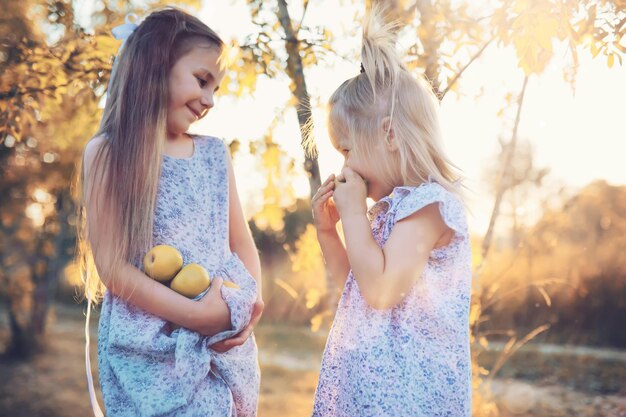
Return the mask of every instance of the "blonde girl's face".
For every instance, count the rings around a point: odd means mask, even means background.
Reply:
[[[191,124],[205,116],[214,105],[214,95],[218,89],[224,73],[218,62],[220,52],[217,47],[207,45],[205,46],[197,46],[178,60],[171,69],[168,81],[169,94],[168,101],[167,126],[169,139],[175,139],[185,134],[189,128]]]
[[[342,138],[335,138],[331,133],[331,140],[334,146],[344,157],[344,167],[349,167],[363,178],[367,185],[367,197],[376,201],[390,194],[393,189],[393,185],[387,179],[382,166],[388,162],[385,158],[390,157],[389,153],[384,146],[377,146],[373,153],[367,157],[363,152],[356,152],[352,144],[348,141]]]

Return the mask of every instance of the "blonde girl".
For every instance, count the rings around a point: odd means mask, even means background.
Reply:
[[[345,81],[333,94],[329,103],[329,134],[334,147],[344,155],[345,162],[341,175],[329,177],[313,197],[313,212],[319,241],[330,274],[344,288],[324,353],[314,406],[313,416],[455,416],[471,416],[471,373],[469,347],[469,321],[471,258],[464,206],[459,196],[457,178],[442,149],[437,111],[438,103],[427,83],[407,70],[395,50],[394,26],[383,21],[382,11],[374,10],[366,21],[363,38],[361,74]],[[341,219],[346,245],[337,234],[336,224]],[[368,211],[366,204],[367,196],[376,202]]]

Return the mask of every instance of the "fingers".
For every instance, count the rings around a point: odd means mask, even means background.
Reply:
[[[353,180],[361,177],[358,174],[350,168],[349,167],[343,167],[342,172],[341,176],[345,177],[344,181]]]
[[[249,338],[252,332],[252,328],[253,326],[248,325],[241,333],[234,338],[231,339],[227,341],[228,345],[228,346],[233,347],[241,345]]]
[[[252,314],[250,324],[250,326],[254,327],[259,322],[262,315],[263,309],[263,307],[256,304],[255,305]]]
[[[230,349],[226,346],[225,346],[223,340],[222,342],[218,342],[210,346],[211,349],[217,352],[222,353],[226,352]]]
[[[210,346],[214,351],[221,353],[226,352],[234,347],[241,345],[247,341],[256,325],[260,320],[264,307],[264,303],[258,301],[254,304],[250,322],[240,333],[233,337],[216,343]]]
[[[331,174],[325,181],[322,185],[322,187],[329,184],[333,182],[335,178],[335,174]]]
[[[326,202],[333,194],[334,188],[334,182],[331,182],[329,187],[329,184],[324,185],[319,188],[317,192],[314,196],[312,200],[313,208],[318,207],[322,204]]]
[[[252,331],[249,325],[244,330],[234,337],[224,340],[215,344],[211,346],[212,349],[217,350],[224,352],[229,350],[234,347],[241,345],[247,340],[250,335]]]
[[[334,191],[335,190],[331,189],[326,192],[318,197],[315,202],[319,205],[320,204],[324,203],[333,195]]]
[[[211,280],[211,288],[210,290],[216,291],[220,290],[223,284],[223,280],[221,277],[217,277]]]

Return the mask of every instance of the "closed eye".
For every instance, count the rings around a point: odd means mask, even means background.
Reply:
[[[199,84],[201,88],[204,88],[206,86],[207,82],[205,79],[196,76],[196,80],[197,79]]]

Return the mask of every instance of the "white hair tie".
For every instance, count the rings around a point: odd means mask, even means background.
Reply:
[[[112,29],[112,33],[115,38],[119,40],[123,40],[122,47],[126,40],[134,31],[138,26],[135,22],[138,21],[137,15],[133,13],[129,13],[125,18],[125,23],[121,25],[117,26]],[[133,20],[130,19],[133,18]]]
[[[134,22],[138,21],[137,15],[133,13],[130,13],[126,15],[124,24],[112,28],[112,34],[115,39],[122,40],[122,43],[118,51],[118,55],[125,45],[126,41],[138,26],[139,25]],[[113,65],[109,82],[113,79],[116,72],[117,66],[117,57],[116,55]]]

